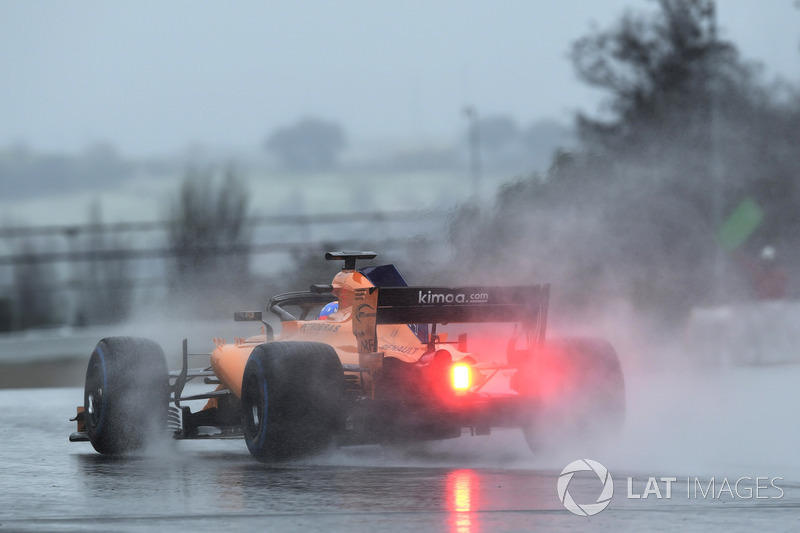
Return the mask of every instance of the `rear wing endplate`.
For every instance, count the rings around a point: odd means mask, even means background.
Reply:
[[[529,331],[535,331],[538,342],[544,342],[549,294],[549,284],[529,286],[503,287],[473,287],[451,288],[427,287],[373,287],[356,290],[353,311],[353,330],[358,342],[359,353],[374,353],[377,349],[377,338],[376,325],[383,324],[513,322],[519,322]]]

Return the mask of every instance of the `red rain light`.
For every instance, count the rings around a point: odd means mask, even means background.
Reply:
[[[452,366],[451,373],[452,385],[454,390],[459,391],[466,391],[472,386],[471,371],[470,366],[463,364],[456,364]]]

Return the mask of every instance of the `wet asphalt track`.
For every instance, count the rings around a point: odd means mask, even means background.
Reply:
[[[679,496],[670,500],[627,500],[626,473],[615,471],[615,495],[608,509],[590,518],[574,516],[563,508],[555,491],[562,463],[537,464],[525,455],[524,444],[516,432],[481,438],[462,438],[447,445],[437,444],[407,454],[371,446],[339,450],[307,462],[270,466],[252,461],[242,440],[170,443],[166,448],[138,457],[111,459],[96,455],[88,443],[70,443],[66,440],[74,424],[67,422],[82,394],[80,388],[0,390],[0,419],[4,440],[0,457],[0,531],[217,531],[229,529],[279,531],[457,531],[670,531],[747,530],[800,531],[800,486],[796,479],[782,482],[785,494],[781,500],[691,500]],[[572,494],[597,490],[598,478],[576,476],[569,488]]]

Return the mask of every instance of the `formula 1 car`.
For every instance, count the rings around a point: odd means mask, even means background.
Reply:
[[[325,259],[345,261],[330,285],[312,285],[309,291],[280,294],[271,299],[266,308],[281,320],[280,337],[259,312],[236,312],[235,320],[261,322],[261,334],[229,343],[217,338],[211,354],[190,353],[184,339],[181,370],[168,372],[162,348],[150,339],[114,336],[99,341],[88,363],[83,406],[78,407],[77,428],[70,441],[89,441],[101,454],[119,454],[142,448],[154,437],[170,433],[174,439],[243,438],[251,454],[261,461],[279,461],[311,455],[333,445],[394,444],[459,437],[467,429],[474,435],[487,435],[496,427],[520,427],[531,450],[541,450],[551,437],[595,427],[618,427],[624,417],[625,395],[623,375],[615,350],[604,340],[588,338],[545,339],[550,285],[458,288],[410,287],[393,265],[356,268],[356,261],[375,258],[374,252],[330,252]],[[446,323],[515,323],[511,336],[493,345],[494,361],[469,350],[466,333],[451,342],[439,328]],[[188,394],[185,385],[198,379],[210,387]],[[188,362],[199,355],[207,361],[196,368]],[[501,382],[501,392],[487,392],[491,382]],[[194,411],[186,404],[199,399],[204,406]]]

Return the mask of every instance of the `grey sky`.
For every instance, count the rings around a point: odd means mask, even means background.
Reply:
[[[76,151],[94,142],[109,140],[125,155],[161,154],[180,150],[193,142],[229,148],[256,148],[271,129],[309,115],[340,121],[353,140],[450,140],[464,128],[461,107],[470,102],[484,114],[507,112],[524,122],[547,117],[568,120],[576,109],[596,110],[599,95],[578,83],[566,56],[570,43],[588,31],[592,21],[604,28],[627,8],[653,9],[655,3],[644,0],[590,0],[387,2],[344,0],[329,2],[308,0],[287,2],[233,1],[42,2],[36,1],[0,2],[0,148],[18,140],[40,150]],[[745,57],[765,63],[767,76],[781,75],[797,83],[800,72],[800,11],[791,0],[719,0],[720,35],[735,41]]]

